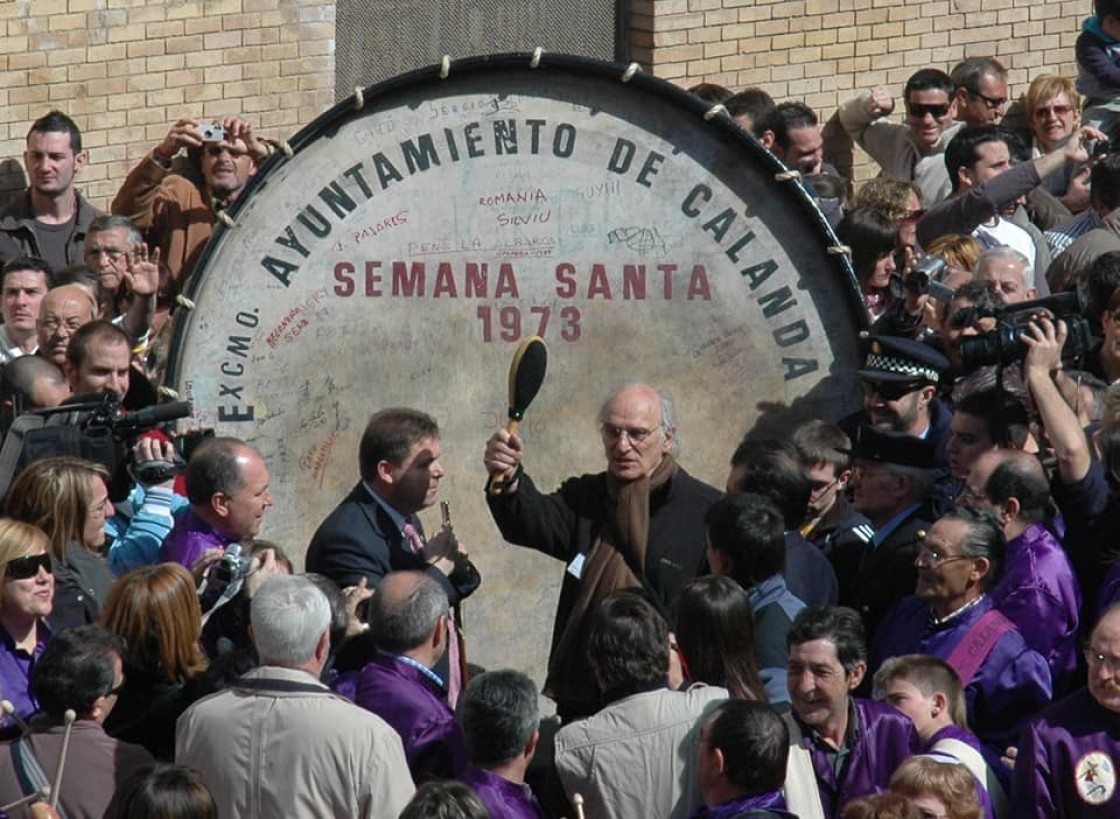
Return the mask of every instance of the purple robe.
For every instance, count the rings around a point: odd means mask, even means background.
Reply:
[[[1082,600],[1079,586],[1068,558],[1060,543],[1042,522],[1034,524],[1007,543],[1007,562],[1002,576],[990,593],[994,606],[1017,626],[1028,646],[1037,651],[1047,660],[1056,692],[1064,693],[1073,686],[1078,664],[1078,626]]]
[[[759,795],[738,797],[713,806],[700,806],[689,819],[733,819],[741,813],[751,810],[764,810],[781,819],[798,819],[795,815],[787,811],[784,797],[781,790]]]
[[[527,784],[513,782],[490,771],[471,766],[461,781],[472,788],[486,807],[491,817],[502,817],[502,819],[542,819],[538,802],[531,789]]]
[[[44,622],[40,622],[37,633],[38,641],[30,654],[16,645],[11,637],[4,629],[0,627],[0,694],[14,705],[15,714],[27,722],[40,708],[30,691],[29,676],[34,666],[44,651],[52,633]],[[4,714],[0,722],[0,738],[11,739],[22,733],[22,729],[14,717]]]
[[[824,817],[838,819],[845,804],[858,797],[886,791],[891,777],[898,765],[919,751],[921,743],[910,719],[890,705],[857,698],[852,698],[847,743],[850,750],[838,782],[827,746],[814,738],[815,732],[799,722],[803,736],[802,745],[809,750],[815,771]]]
[[[236,542],[239,538],[219,532],[200,519],[189,507],[181,516],[177,516],[170,532],[160,548],[159,562],[174,562],[184,566],[189,570],[207,549],[217,548],[223,550],[232,543]]]
[[[1113,819],[1120,815],[1117,767],[1120,762],[1120,714],[1103,709],[1084,688],[1048,708],[1029,722],[1020,739],[1011,795],[1011,815],[1017,819],[1049,819],[1056,816],[1065,819]]]
[[[400,735],[408,764],[416,785],[432,780],[460,778],[467,768],[467,752],[464,738],[447,701],[446,692],[421,670],[392,655],[379,653],[359,671],[342,674],[334,683],[334,690],[369,711],[381,717]]]
[[[964,682],[969,725],[980,739],[997,754],[1014,743],[1027,719],[1050,702],[1052,689],[1049,666],[1040,654],[1027,646],[1020,631],[1012,629],[1001,636],[970,680]],[[874,673],[886,658],[915,653],[931,655],[946,660],[975,623],[992,607],[991,597],[985,596],[947,623],[935,625],[932,620],[929,605],[915,596],[904,598],[893,606],[872,645],[870,673]]]

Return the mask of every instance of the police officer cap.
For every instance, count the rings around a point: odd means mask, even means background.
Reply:
[[[861,425],[858,431],[854,449],[854,457],[862,460],[921,468],[931,469],[935,467],[935,453],[933,444],[928,440],[901,433],[880,430],[868,425]]]
[[[867,341],[867,354],[864,368],[858,370],[859,375],[867,380],[879,382],[924,382],[937,385],[941,373],[947,371],[950,365],[948,359],[928,345],[912,339],[890,336],[871,336]]]

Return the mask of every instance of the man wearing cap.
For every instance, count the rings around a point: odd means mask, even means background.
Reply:
[[[926,530],[935,516],[929,499],[938,475],[933,462],[933,447],[929,441],[902,433],[884,431],[865,425],[859,429],[854,449],[853,490],[853,507],[869,519],[875,530],[875,535],[865,547],[849,599],[842,601],[861,613],[869,639],[873,638],[887,610],[895,601],[912,593],[918,576],[914,564]]]
[[[853,439],[859,423],[866,423],[878,429],[929,440],[933,446],[935,464],[946,480],[948,475],[948,442],[950,433],[951,411],[937,396],[937,388],[950,365],[948,359],[930,346],[912,339],[890,336],[872,336],[867,341],[867,354],[864,367],[858,371],[864,394],[864,410],[844,420],[841,425]]]
[[[888,657],[925,653],[944,660],[953,667],[964,684],[968,725],[987,746],[997,753],[1016,742],[1029,717],[1051,701],[1052,687],[1050,670],[1045,658],[1028,646],[1016,625],[996,609],[988,592],[1000,578],[1006,555],[1006,543],[1000,524],[990,513],[966,508],[938,519],[930,529],[915,560],[918,577],[914,594],[893,605],[871,646],[871,669],[875,669]]]

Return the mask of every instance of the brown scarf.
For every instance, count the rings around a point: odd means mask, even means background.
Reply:
[[[589,614],[600,600],[615,590],[644,586],[643,580],[631,569],[631,565],[644,569],[649,527],[651,492],[666,484],[679,468],[672,456],[665,455],[651,475],[628,482],[621,482],[609,473],[606,478],[608,495],[614,504],[614,520],[606,522],[585,558],[579,591],[566,624],[553,652],[544,689],[546,695],[559,699],[598,699],[597,686],[587,672],[587,664],[583,657],[588,635]],[[623,552],[632,558],[628,564]]]

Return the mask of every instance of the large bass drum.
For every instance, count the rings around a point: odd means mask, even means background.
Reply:
[[[562,564],[502,542],[485,508],[481,456],[486,438],[506,420],[506,372],[519,340],[538,334],[550,345],[548,378],[521,426],[528,470],[543,488],[604,465],[595,415],[608,391],[630,380],[648,381],[668,391],[676,402],[682,465],[716,487],[724,485],[730,453],[747,430],[782,430],[799,418],[840,416],[856,404],[855,365],[863,314],[851,265],[801,182],[721,111],[666,82],[619,65],[540,53],[448,61],[357,92],[303,129],[261,168],[205,251],[174,335],[167,382],[194,405],[193,423],[250,441],[269,463],[276,502],[261,532],[300,559],[316,526],[356,482],[358,439],[371,412],[389,406],[419,407],[439,419],[446,472],[440,495],[450,501],[456,531],[484,576],[483,586],[465,606],[473,660],[489,666],[543,670]]]

